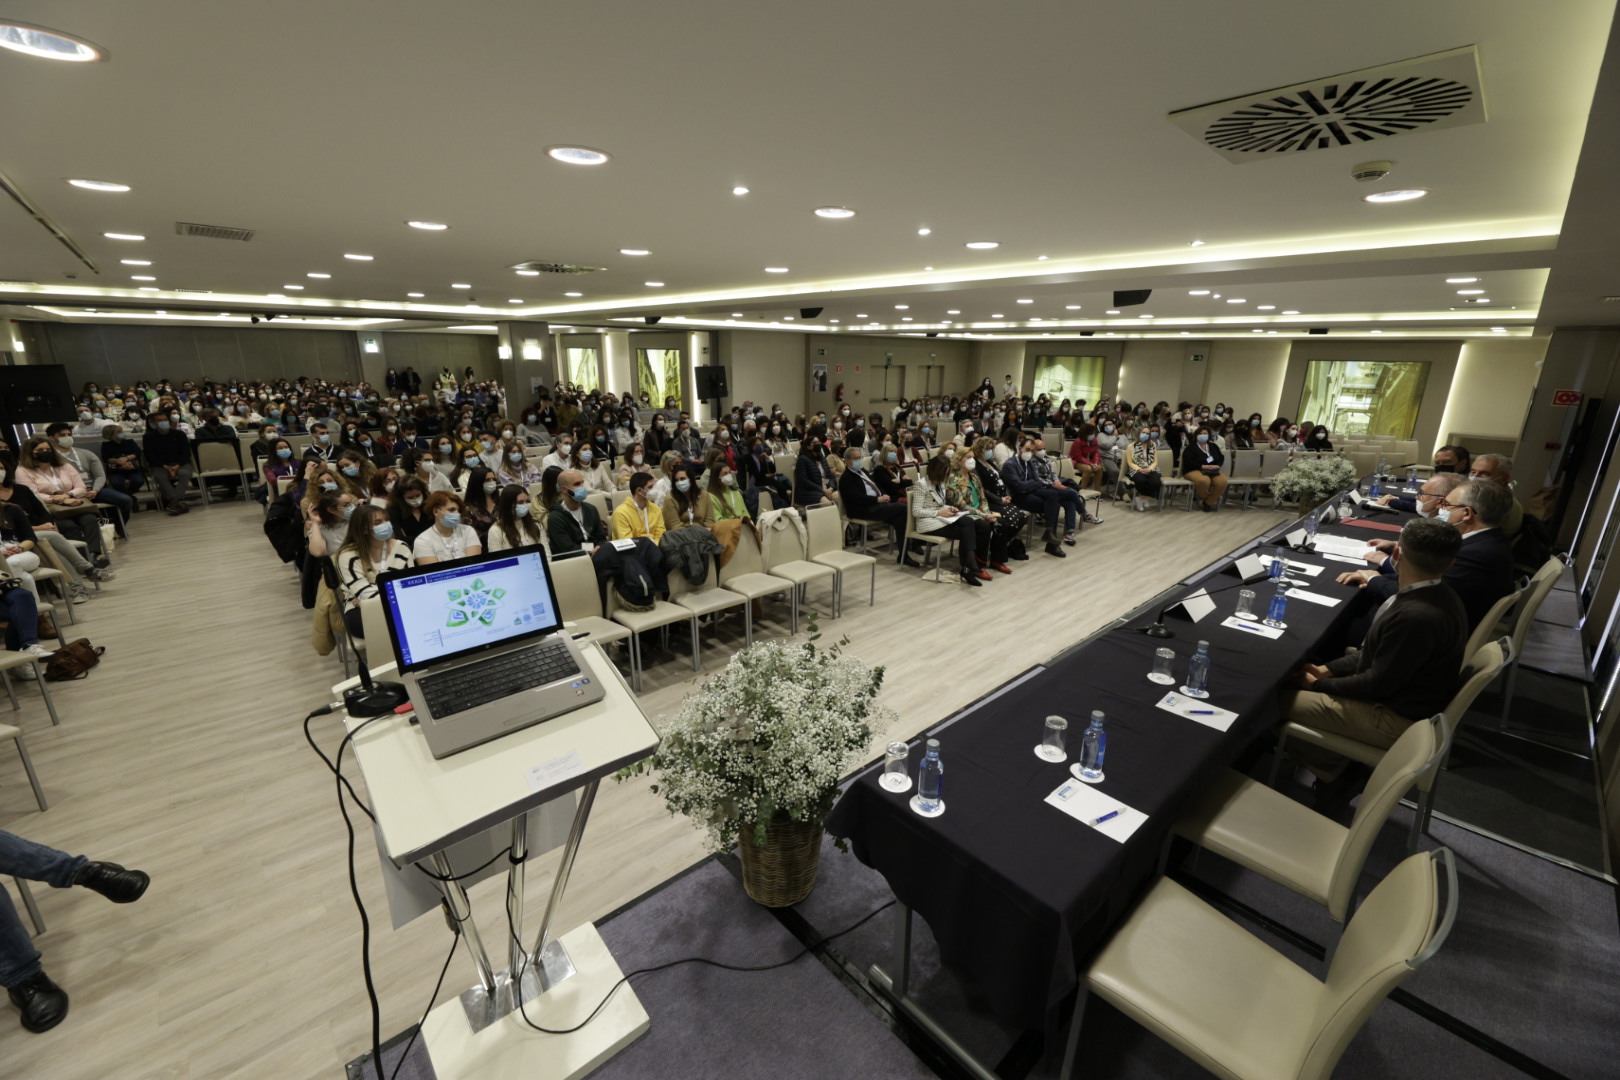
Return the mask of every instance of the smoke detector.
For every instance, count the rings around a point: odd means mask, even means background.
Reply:
[[[1387,176],[1394,166],[1394,161],[1381,161],[1365,162],[1354,166],[1351,171],[1352,178],[1359,182],[1371,182],[1380,180]]]
[[[1476,47],[1469,46],[1372,68],[1331,76],[1173,112],[1168,119],[1232,163],[1245,163],[1286,154],[1364,144],[1412,132],[1483,123],[1487,120]]]

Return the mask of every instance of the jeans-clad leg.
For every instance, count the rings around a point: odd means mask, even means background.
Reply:
[[[88,859],[32,842],[8,832],[0,831],[0,874],[43,882],[57,888],[70,888],[74,876],[87,863]],[[40,970],[40,958],[8,894],[0,888],[0,985],[9,988],[19,985]]]

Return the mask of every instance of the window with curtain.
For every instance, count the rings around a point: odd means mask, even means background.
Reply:
[[[637,394],[645,393],[655,409],[663,408],[666,396],[673,397],[678,408],[683,406],[682,350],[677,349],[636,349],[637,365]]]
[[[1072,403],[1082,398],[1094,405],[1101,397],[1104,378],[1104,358],[1099,356],[1037,356],[1032,396],[1048,395],[1055,407],[1067,397]]]
[[[1390,435],[1402,440],[1412,439],[1430,368],[1428,362],[1397,362],[1312,360],[1308,362],[1299,409],[1292,419],[1324,425],[1337,435]]]
[[[586,392],[601,389],[601,378],[599,349],[592,347],[571,347],[566,350],[568,373],[568,380],[582,388]]]

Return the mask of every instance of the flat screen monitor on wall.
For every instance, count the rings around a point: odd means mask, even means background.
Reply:
[[[0,365],[0,424],[41,424],[72,419],[75,415],[74,398],[64,365]]]
[[[1294,419],[1321,425],[1342,436],[1387,435],[1404,440],[1413,438],[1429,371],[1428,362],[1397,362],[1312,360],[1307,363],[1300,404]]]

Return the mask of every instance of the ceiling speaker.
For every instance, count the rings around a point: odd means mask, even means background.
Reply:
[[[1113,294],[1113,307],[1118,308],[1145,304],[1151,295],[1151,289],[1143,289],[1139,290],[1116,290]]]
[[[1095,332],[1094,330],[1081,330],[1079,335],[1086,337],[1094,336]]]
[[[824,309],[820,307],[812,308],[800,308],[800,317],[804,319],[814,319],[820,316]]]
[[[661,320],[662,316],[644,316],[644,322],[648,325],[657,325]]]
[[[1329,329],[1324,327],[1322,328],[1309,328],[1308,333],[1312,335],[1325,335],[1329,333]]]

